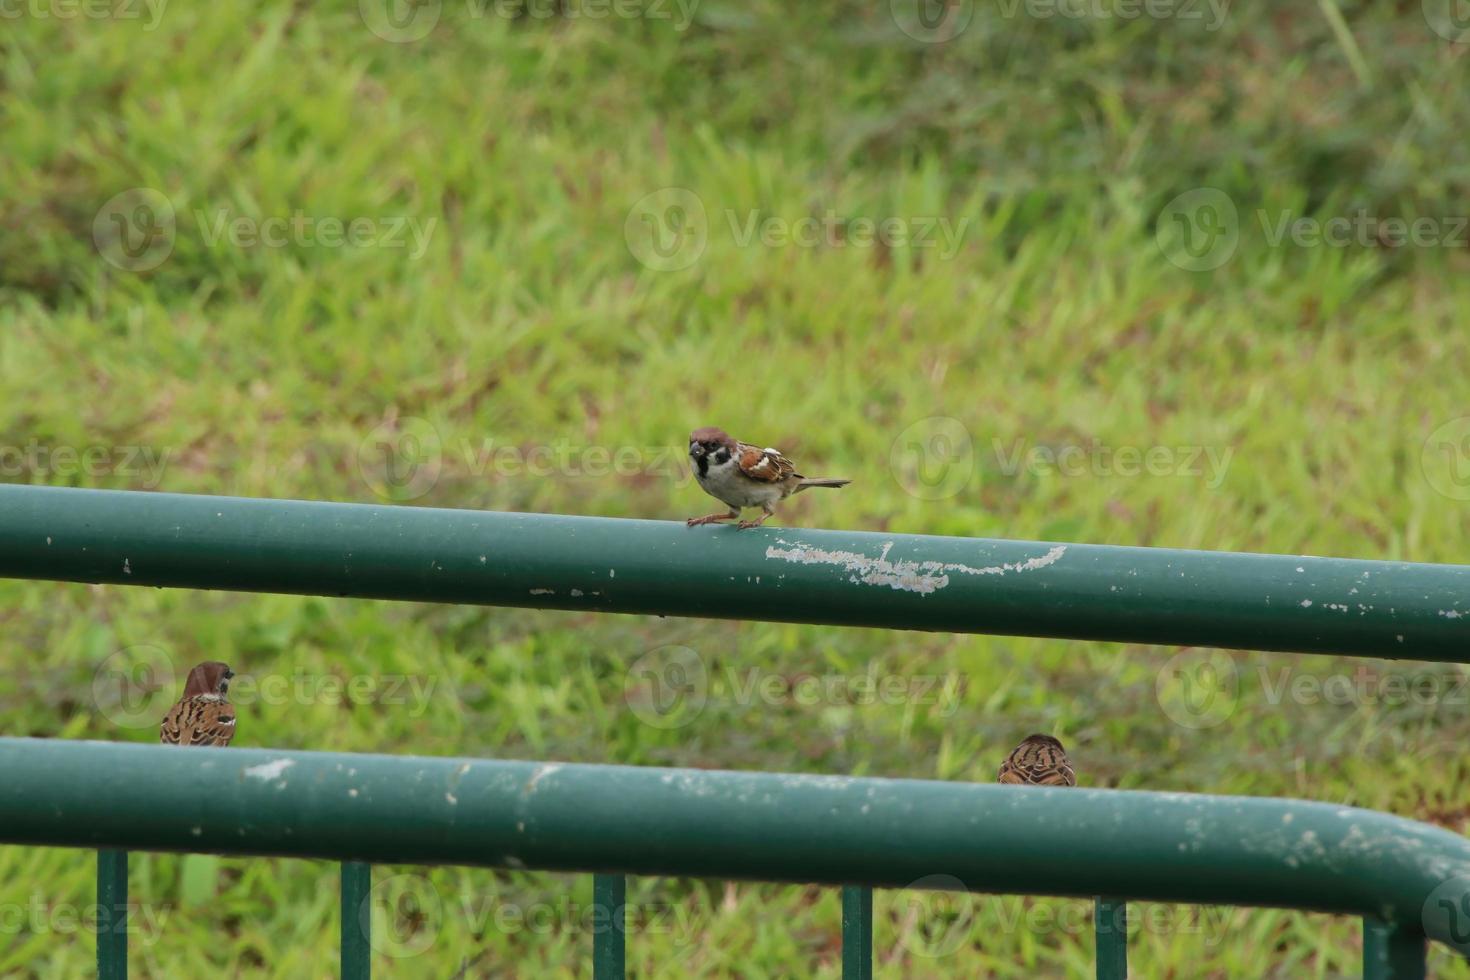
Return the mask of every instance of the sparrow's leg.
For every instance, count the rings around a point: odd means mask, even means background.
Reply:
[[[762,516],[758,519],[753,521],[747,520],[741,520],[737,526],[740,529],[747,529],[761,526],[764,522],[774,514],[774,510],[769,506],[764,506]]]
[[[713,523],[726,520],[733,520],[739,518],[739,512],[733,509],[726,513],[720,513],[708,515],[701,517],[690,518],[686,520],[686,525],[691,527]]]

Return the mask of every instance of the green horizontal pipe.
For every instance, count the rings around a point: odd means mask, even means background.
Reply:
[[[1301,908],[1417,925],[1442,942],[1462,933],[1457,911],[1470,907],[1470,841],[1444,830],[1373,811],[1293,800],[799,775],[242,749],[205,750],[141,744],[0,738],[0,843],[289,856],[388,864],[452,864],[613,874],[662,875],[894,887],[947,880],[981,892]]]
[[[8,485],[0,487],[0,577],[796,622],[1459,661],[1470,658],[1470,565],[1440,565],[785,528],[685,527],[684,523]]]

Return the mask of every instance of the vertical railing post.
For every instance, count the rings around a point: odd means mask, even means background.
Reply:
[[[128,945],[128,853],[121,850],[98,850],[97,855],[97,903],[99,907],[96,942],[98,980],[126,980],[128,973],[127,959]]]
[[[1427,974],[1425,936],[1416,929],[1365,917],[1363,921],[1363,975],[1366,980],[1424,980]]]
[[[594,878],[594,923],[593,980],[624,980],[626,965],[626,878],[622,875],[596,874]]]
[[[873,894],[871,887],[849,885],[842,887],[842,980],[872,980]]]
[[[1095,902],[1096,970],[1097,980],[1127,980],[1127,913],[1126,902],[1097,898]]]
[[[368,980],[371,972],[371,950],[370,941],[372,916],[371,899],[371,865],[364,862],[342,862],[340,872],[340,964],[342,980]]]

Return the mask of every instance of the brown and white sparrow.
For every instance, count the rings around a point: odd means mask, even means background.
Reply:
[[[1074,772],[1061,742],[1052,736],[1041,734],[1033,734],[1024,739],[1009,755],[999,768],[998,781],[1004,784],[1024,784],[1048,786],[1076,786],[1076,780]]]
[[[807,478],[796,472],[793,464],[775,448],[763,448],[737,441],[716,426],[697,429],[690,435],[689,454],[695,478],[704,491],[729,506],[729,512],[687,519],[686,523],[691,526],[738,519],[742,508],[760,507],[764,513],[757,521],[741,520],[737,527],[750,528],[759,526],[774,513],[775,504],[786,497],[812,487],[843,487],[852,481],[845,479]]]
[[[219,662],[204,662],[194,667],[189,673],[181,699],[170,708],[161,725],[160,734],[162,743],[187,746],[228,746],[235,732],[235,710],[226,698],[229,681],[235,674],[226,664]]]

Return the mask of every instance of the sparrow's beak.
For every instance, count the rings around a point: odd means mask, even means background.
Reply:
[[[706,455],[704,448],[700,445],[696,443],[691,443],[689,449],[689,455],[693,458],[699,458]]]
[[[231,679],[235,676],[235,672],[231,669],[227,669],[223,672],[223,677],[227,680]]]

